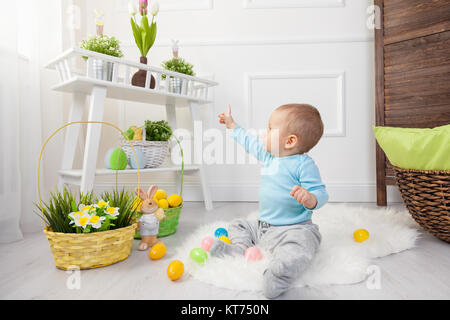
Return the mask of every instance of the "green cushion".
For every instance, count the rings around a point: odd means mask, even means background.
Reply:
[[[407,128],[385,127],[374,127],[374,132],[378,143],[385,153],[389,160],[394,166],[405,169],[430,170],[450,170],[450,125],[446,125],[430,129]]]

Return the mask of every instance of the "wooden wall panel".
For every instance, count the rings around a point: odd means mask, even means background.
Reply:
[[[374,4],[381,9],[381,28],[375,30],[375,69],[376,103],[375,107],[376,125],[383,126],[430,128],[450,123],[450,0],[374,0]],[[386,185],[395,184],[393,177],[394,173],[392,166],[377,143],[376,151],[377,205],[386,205]]]
[[[389,126],[412,127],[428,127],[442,125],[450,123],[450,31],[388,45],[384,48],[385,78],[385,125]]]
[[[384,43],[389,44],[445,31],[450,30],[450,0],[384,0]]]

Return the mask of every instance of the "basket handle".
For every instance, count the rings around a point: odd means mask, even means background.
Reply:
[[[120,132],[123,137],[125,133],[117,126],[111,123],[103,121],[75,121],[73,122],[69,122],[55,130],[45,141],[41,149],[38,161],[37,174],[37,181],[38,189],[39,203],[42,215],[43,220],[46,227],[47,227],[44,216],[44,211],[42,203],[42,199],[40,187],[40,168],[42,156],[45,148],[48,142],[60,131],[68,126],[76,124],[102,124],[110,126],[114,128]],[[138,159],[133,146],[130,141],[128,141],[131,147],[136,161],[137,169],[137,180],[138,188],[140,188],[140,176]],[[182,172],[183,170],[183,164],[182,166]]]

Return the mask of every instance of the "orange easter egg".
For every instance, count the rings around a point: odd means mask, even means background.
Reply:
[[[165,245],[161,242],[159,242],[152,247],[149,252],[149,256],[152,260],[156,260],[161,258],[165,255],[166,251],[167,250]]]
[[[184,265],[181,261],[177,260],[173,260],[169,265],[167,269],[167,274],[169,278],[173,281],[180,279],[184,272]]]

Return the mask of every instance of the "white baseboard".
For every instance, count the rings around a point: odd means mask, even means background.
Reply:
[[[329,202],[376,202],[376,186],[374,183],[362,184],[355,184],[345,183],[335,184],[331,183],[327,185],[327,190],[330,196]],[[210,185],[213,201],[258,201],[258,184],[246,183],[217,183]],[[183,191],[183,197],[185,201],[203,201],[200,185],[195,183],[184,184]],[[395,203],[402,201],[399,192],[395,186],[388,186],[388,202]],[[153,181],[160,188],[166,190],[169,194],[174,193],[179,193],[176,189],[175,184]],[[104,182],[96,184],[95,189],[96,193],[112,189],[115,185],[113,183]],[[136,185],[132,183],[120,183],[119,187],[134,189]],[[142,188],[148,188],[148,184],[143,183]]]

